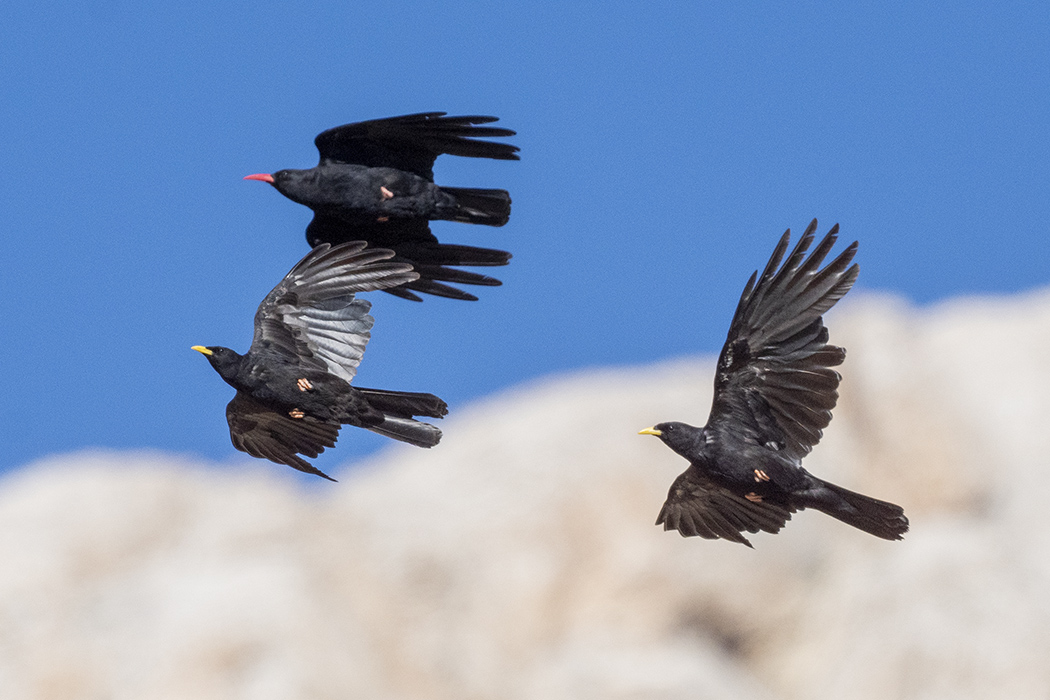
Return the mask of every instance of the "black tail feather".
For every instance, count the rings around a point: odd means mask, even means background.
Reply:
[[[382,413],[399,417],[410,418],[414,416],[422,416],[440,418],[447,414],[448,410],[447,405],[443,400],[433,394],[379,390],[357,387],[357,391],[364,395],[370,406]]]
[[[440,418],[447,414],[447,404],[437,396],[427,393],[403,392],[362,388],[358,387],[357,391],[365,397],[372,408],[384,414],[384,420],[381,424],[362,426],[378,434],[421,447],[427,448],[435,446],[440,441],[442,433],[437,427],[415,420],[412,416],[423,416]]]
[[[457,204],[456,212],[449,218],[456,221],[493,226],[502,226],[508,222],[511,211],[511,199],[509,194],[506,190],[496,189],[484,189],[441,187],[443,191],[455,197]]]
[[[410,418],[388,417],[384,422],[376,426],[366,426],[372,432],[420,447],[429,448],[438,444],[442,436],[440,429],[427,423],[420,422]]]
[[[900,540],[909,528],[909,522],[900,506],[863,495],[825,481],[812,477],[819,485],[807,493],[805,498],[800,500],[799,505],[818,510],[845,523],[877,537],[889,540]]]

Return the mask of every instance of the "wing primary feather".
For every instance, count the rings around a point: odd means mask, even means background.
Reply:
[[[753,329],[760,328],[767,323],[769,318],[782,311],[790,298],[783,292],[783,288],[790,281],[795,270],[803,259],[813,239],[812,229],[816,226],[812,223],[800,239],[785,262],[768,281],[764,278],[759,284],[759,291],[747,325]],[[767,303],[762,304],[767,298],[771,300]]]
[[[743,311],[741,321],[743,321],[752,313],[752,309],[760,304],[765,295],[767,287],[782,259],[790,242],[790,228],[783,234],[770,258],[758,279]]]

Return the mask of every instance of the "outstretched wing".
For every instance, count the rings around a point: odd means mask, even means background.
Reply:
[[[368,248],[365,242],[355,241],[334,246],[323,244],[316,247],[301,260],[267,296],[260,305],[255,316],[255,331],[250,352],[278,353],[291,363],[297,363],[301,368],[327,371],[350,382],[355,375],[369,338],[374,319],[369,313],[370,303],[355,296],[357,292],[385,289],[417,280],[419,276],[408,263],[389,262],[394,252],[383,248]]]
[[[495,116],[465,116],[447,117],[445,112],[429,112],[353,123],[326,130],[314,138],[322,162],[331,161],[375,167],[389,167],[411,172],[433,181],[432,166],[440,154],[508,160],[518,160],[518,148],[509,144],[478,140],[483,137],[500,137],[513,136],[516,132],[505,128],[478,126],[499,120]]]
[[[828,333],[820,317],[847,293],[858,276],[859,266],[850,264],[858,248],[855,241],[823,269],[819,269],[837,239],[837,224],[806,258],[818,222],[814,219],[783,265],[779,266],[790,241],[790,230],[784,234],[761,275],[753,274],[741,297],[718,362],[713,404],[708,426],[731,439],[774,447],[792,458],[801,460],[820,439],[837,401],[840,376],[833,368],[844,361],[845,349],[828,344]]]
[[[419,275],[419,279],[386,291],[390,294],[415,301],[423,300],[413,292],[421,292],[443,297],[474,301],[477,297],[447,283],[495,286],[502,284],[498,279],[478,273],[456,269],[451,266],[495,266],[506,265],[512,256],[509,252],[495,249],[440,243],[432,233],[426,219],[393,219],[356,225],[349,224],[336,217],[316,212],[306,231],[307,240],[310,245],[317,245],[323,242],[334,244],[356,239],[367,240],[370,245],[389,248],[397,252],[393,261],[410,263]]]
[[[234,447],[253,456],[289,466],[301,471],[334,480],[302,459],[299,454],[315,458],[327,447],[334,447],[340,428],[340,424],[326,423],[309,416],[297,420],[267,408],[239,390],[225,410]]]
[[[691,467],[675,480],[656,521],[657,525],[663,524],[665,530],[677,530],[683,537],[698,536],[707,539],[725,539],[752,547],[742,532],[756,533],[760,531],[776,534],[791,517],[795,509],[788,509],[771,503],[755,502],[734,494],[703,476]]]

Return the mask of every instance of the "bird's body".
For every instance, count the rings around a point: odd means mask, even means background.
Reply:
[[[414,420],[415,415],[440,418],[447,413],[447,404],[432,394],[378,390],[350,386],[374,325],[369,302],[356,298],[356,292],[381,289],[415,279],[417,274],[407,264],[387,262],[393,251],[369,248],[361,241],[333,247],[324,244],[310,251],[266,297],[256,313],[255,334],[250,350],[243,355],[222,346],[193,347],[207,356],[215,371],[238,392],[226,409],[233,444],[238,450],[328,478],[298,455],[314,457],[334,445],[341,425],[358,426],[421,447],[436,446],[442,434],[436,427]]]
[[[212,363],[226,382],[239,391],[243,392],[265,407],[286,414],[299,410],[314,419],[324,422],[362,427],[380,424],[384,419],[382,412],[373,409],[358,389],[345,380],[323,370],[305,368],[296,362],[289,362],[283,353],[253,348],[246,355],[237,355],[232,350],[226,349],[233,356],[228,364]],[[212,348],[214,357],[217,349]]]
[[[714,400],[708,423],[702,428],[679,422],[661,423],[640,432],[656,436],[691,463],[688,469],[675,480],[656,523],[687,536],[723,538],[751,546],[742,532],[778,532],[795,511],[811,507],[883,539],[900,539],[909,524],[899,506],[858,494],[815,477],[800,465],[803,458],[820,439],[836,403],[840,375],[832,368],[842,363],[846,351],[829,343],[821,315],[849,291],[860,269],[850,263],[856,251],[856,242],[823,269],[819,268],[837,239],[837,225],[806,259],[816,226],[815,219],[781,268],[777,269],[788,247],[790,231],[785,234],[761,276],[753,275],[741,298],[717,365]]]
[[[514,131],[481,125],[497,120],[493,117],[478,116],[448,117],[438,111],[349,124],[324,131],[314,140],[320,153],[320,163],[312,169],[284,169],[271,174],[250,175],[246,178],[268,182],[290,199],[314,210],[314,218],[307,229],[307,242],[312,246],[362,240],[394,250],[398,260],[411,263],[419,273],[419,279],[386,291],[418,301],[419,297],[410,290],[461,299],[477,298],[444,282],[494,286],[501,283],[491,277],[448,267],[505,265],[512,256],[504,251],[469,246],[443,245],[430,233],[429,220],[447,220],[501,227],[509,220],[511,200],[506,190],[442,187],[435,184],[432,169],[437,156],[444,154],[511,160],[518,159],[515,146],[482,140],[478,137],[514,135]]]
[[[447,220],[501,226],[509,219],[509,194],[502,190],[473,190],[473,192],[489,193],[495,201],[505,203],[505,207],[491,207],[486,210],[472,209],[460,200],[469,199],[461,194],[472,190],[439,187],[430,180],[408,172],[386,167],[369,167],[360,165],[327,162],[308,170],[283,170],[273,175],[275,187],[291,200],[309,207],[318,215],[353,226],[388,223],[392,219]],[[333,241],[316,239],[316,244]]]

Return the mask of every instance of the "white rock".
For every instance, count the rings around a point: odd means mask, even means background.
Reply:
[[[0,698],[225,699],[366,698],[544,700],[723,698],[860,699],[958,697],[1044,698],[1050,683],[1050,530],[1046,527],[1045,484],[1050,474],[1050,292],[1011,298],[961,301],[919,311],[888,297],[851,298],[828,316],[832,341],[849,349],[836,417],[806,464],[817,475],[906,507],[913,529],[903,542],[883,542],[816,512],[799,513],[780,535],[755,535],[753,551],[731,543],[679,538],[652,525],[668,486],[686,464],[656,440],[636,435],[637,430],[669,418],[702,424],[709,408],[713,360],[680,360],[653,367],[613,369],[540,381],[478,403],[445,422],[443,444],[431,451],[396,448],[340,476],[342,482],[310,488],[257,461],[219,468],[160,454],[85,453],[49,458],[4,479],[0,492]]]

